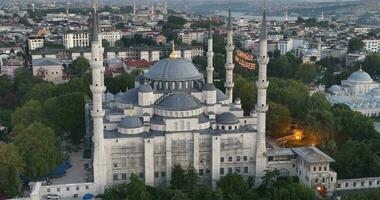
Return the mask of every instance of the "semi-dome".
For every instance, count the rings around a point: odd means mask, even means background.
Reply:
[[[337,85],[335,85],[331,86],[328,90],[329,92],[334,93],[341,92],[343,90],[341,86]]]
[[[306,53],[306,55],[310,56],[317,55],[318,54],[318,50],[315,48],[311,48],[313,49],[309,49]]]
[[[217,89],[216,95],[217,93],[217,101],[220,102],[218,101],[223,101],[228,100],[228,98],[221,90]]]
[[[218,115],[216,115],[216,123],[221,124],[238,124],[239,122],[238,118],[233,114],[229,112],[225,112],[223,113],[222,113]]]
[[[209,84],[205,84],[202,88],[203,91],[212,91],[216,90],[216,88],[214,84],[207,83]]]
[[[142,122],[138,117],[134,116],[127,116],[123,118],[119,123],[118,127],[121,128],[131,129],[135,128],[139,128],[143,126],[143,123]]]
[[[188,110],[192,110],[197,109],[201,107],[200,103],[192,96],[188,94],[182,93],[173,93],[175,94],[170,94],[170,95],[166,97],[162,100],[157,103],[157,106],[163,109],[168,110],[181,111]]]
[[[185,80],[195,80],[203,78],[203,76],[189,60],[181,58],[167,58],[157,62],[157,63],[153,65],[149,71],[143,76],[146,78],[152,80],[172,81]]]
[[[380,88],[376,88],[372,89],[369,93],[371,95],[376,97],[380,97]]]
[[[372,82],[373,80],[367,72],[363,71],[361,69],[357,71],[353,73],[352,73],[348,79],[349,80],[361,82]]]

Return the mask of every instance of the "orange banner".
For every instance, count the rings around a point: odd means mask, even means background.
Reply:
[[[235,62],[236,62],[243,67],[248,69],[250,70],[254,70],[256,68],[256,64],[254,62],[253,64],[254,58],[255,57],[251,54],[242,52],[241,50],[237,50],[236,53],[235,58]]]

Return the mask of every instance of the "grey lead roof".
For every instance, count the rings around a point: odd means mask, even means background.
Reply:
[[[127,116],[123,118],[120,122],[118,126],[120,128],[138,128],[143,126],[143,124],[141,120],[139,118],[135,116]]]
[[[138,103],[138,88],[134,88],[129,90],[124,93],[118,93],[116,96],[116,101],[125,104],[132,104],[137,105]]]
[[[207,83],[209,84],[205,84],[202,88],[203,91],[211,91],[216,90],[216,86],[215,88],[214,84],[213,84]]]
[[[229,112],[226,112],[216,115],[216,122],[219,124],[238,124],[239,122],[238,118],[233,114]]]
[[[42,58],[36,59],[32,61],[34,67],[35,66],[48,66],[57,65],[61,65],[63,64],[60,60],[52,58],[50,58],[44,57],[46,58]]]
[[[159,108],[162,108],[166,110],[183,111],[188,110],[192,110],[197,109],[201,107],[200,102],[192,96],[188,94],[184,93],[174,93],[165,97],[160,101],[156,104]]]
[[[294,152],[303,159],[310,163],[314,163],[329,162],[334,162],[334,160],[326,154],[314,147],[310,146],[311,147],[304,147],[294,148],[292,149],[293,151]]]
[[[217,95],[217,101],[219,102],[220,101],[224,101],[228,99],[228,97],[220,90],[218,88],[216,93]]]
[[[188,60],[181,58],[167,58],[162,60],[161,60],[152,66],[150,70],[143,76],[147,78],[148,79],[153,80],[172,81],[176,81],[183,80],[181,81],[190,80],[195,80],[203,78],[203,75],[199,73],[199,72],[192,63]]]

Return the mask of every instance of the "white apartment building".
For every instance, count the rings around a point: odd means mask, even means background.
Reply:
[[[202,43],[204,39],[205,33],[204,31],[182,31],[184,32],[179,32],[178,35],[181,39],[183,44],[189,44],[189,45],[194,41],[201,43]]]
[[[77,47],[89,47],[90,45],[90,33],[86,32],[67,32],[69,33],[65,33],[63,40],[63,45],[64,45],[66,49],[69,49]]]
[[[121,39],[122,38],[122,34],[121,31],[110,31],[106,32],[102,32],[100,35],[101,39],[104,40],[108,41],[108,42],[110,46],[110,47],[114,47],[116,42],[117,41]]]
[[[32,36],[28,38],[28,43],[29,51],[37,49],[45,47],[44,46],[44,38],[42,37],[36,36]]]
[[[284,40],[278,41],[277,45],[277,49],[280,51],[281,55],[285,55],[286,53],[291,51],[293,47],[293,39],[288,39]]]
[[[365,45],[365,49],[366,51],[370,51],[374,53],[378,52],[380,47],[380,39],[371,39],[369,40],[363,40],[363,41]]]

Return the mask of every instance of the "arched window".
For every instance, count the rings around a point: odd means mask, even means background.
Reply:
[[[286,169],[280,169],[279,172],[279,176],[282,177],[288,177],[289,175],[289,171]]]

